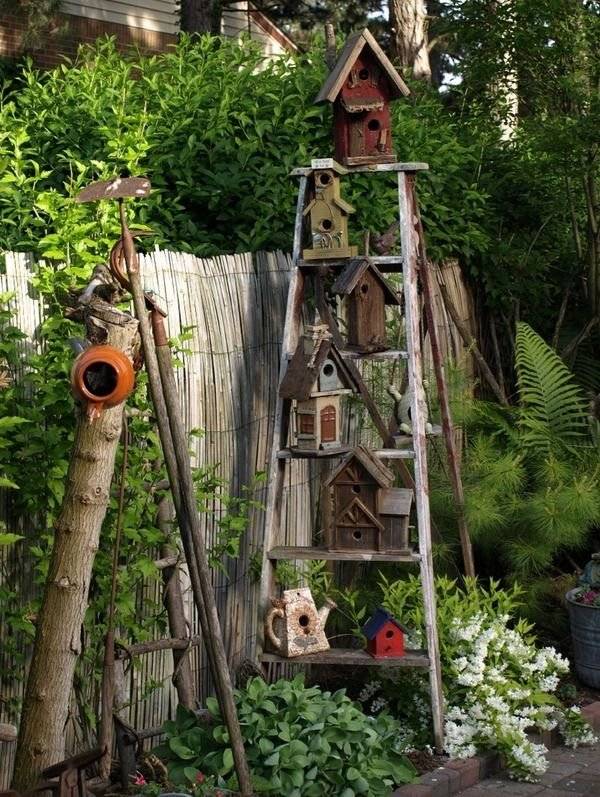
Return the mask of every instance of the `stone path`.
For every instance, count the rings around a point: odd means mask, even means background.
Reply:
[[[503,774],[484,780],[460,793],[460,797],[526,797],[530,795],[539,795],[539,797],[600,797],[600,745],[582,747],[575,750],[563,747],[557,747],[550,750],[548,755],[549,765],[547,772],[542,776],[539,783],[533,784],[511,781]]]

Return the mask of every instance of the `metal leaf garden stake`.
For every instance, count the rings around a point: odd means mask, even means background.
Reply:
[[[146,196],[150,189],[150,182],[144,178],[118,178],[110,183],[97,183],[84,190],[78,200],[89,201],[106,198],[118,199],[121,224],[121,244],[114,257],[113,270],[121,271],[121,250],[137,317],[152,398],[187,563],[216,691],[222,713],[227,726],[241,795],[247,797],[253,795],[251,781],[233,695],[233,690],[210,578],[209,565],[198,512],[188,448],[188,443],[180,411],[168,342],[161,325],[164,313],[142,287],[138,255],[125,217],[124,198]],[[149,306],[156,338],[154,341],[148,318]]]

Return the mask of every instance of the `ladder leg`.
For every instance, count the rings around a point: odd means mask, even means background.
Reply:
[[[281,509],[286,462],[278,458],[278,451],[285,447],[288,432],[290,409],[290,402],[281,398],[278,391],[276,402],[272,445],[269,463],[269,476],[265,514],[265,527],[259,600],[259,613],[256,657],[264,651],[264,629],[263,620],[269,607],[269,600],[274,588],[274,569],[271,561],[268,557],[268,552],[278,541],[281,522]],[[303,216],[307,189],[307,179],[304,175],[300,180],[296,212],[292,258],[293,271],[289,287],[281,351],[279,381],[283,380],[288,362],[288,355],[294,351],[298,342],[304,290],[304,278],[297,266],[301,248]]]
[[[415,455],[414,464],[415,496],[418,523],[419,551],[421,555],[421,577],[428,653],[430,661],[430,682],[434,735],[436,750],[441,753],[443,746],[443,697],[436,612],[436,602],[432,555],[428,473],[426,453],[427,440],[425,430],[426,408],[423,386],[422,359],[419,325],[417,276],[418,222],[412,200],[412,183],[414,176],[405,172],[398,172],[399,215],[403,264],[403,287],[405,299],[406,334],[407,339],[409,384],[412,391],[411,420]]]

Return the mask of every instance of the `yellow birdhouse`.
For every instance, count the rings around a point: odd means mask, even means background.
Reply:
[[[303,250],[303,259],[314,260],[353,257],[358,253],[357,247],[348,245],[348,216],[355,212],[354,208],[341,197],[340,174],[347,172],[334,161],[330,160],[330,168],[313,169],[312,177],[314,196],[304,211],[304,218],[309,217],[312,246]]]

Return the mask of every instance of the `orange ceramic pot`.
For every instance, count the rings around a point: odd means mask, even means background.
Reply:
[[[113,407],[126,400],[134,389],[135,377],[132,363],[123,352],[109,345],[93,345],[76,358],[71,373],[71,385],[75,396],[86,404],[87,417],[91,420],[97,419],[105,408]]]

